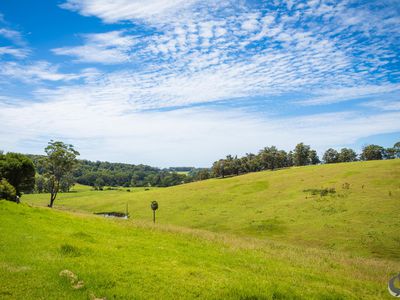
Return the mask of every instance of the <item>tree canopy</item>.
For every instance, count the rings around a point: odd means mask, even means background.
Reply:
[[[221,159],[215,162],[212,167],[212,175],[216,177],[223,177],[232,175],[236,175],[264,170],[273,170],[288,167],[295,165],[304,165],[319,164],[320,161],[316,151],[311,149],[310,146],[299,143],[293,151],[287,152],[283,150],[279,150],[276,146],[265,147],[256,154],[248,153],[244,156],[240,158],[236,156],[228,155],[225,159]]]
[[[372,144],[370,145],[364,146],[362,150],[361,156],[360,156],[362,160],[381,160],[384,158],[385,154],[385,149],[381,146]]]
[[[33,163],[31,159],[25,155],[18,153],[9,152],[5,154],[0,153],[0,179],[5,178],[9,184],[11,184],[15,189],[16,195],[20,196],[22,192],[28,193],[32,191],[34,187],[35,179],[35,168]]]
[[[47,156],[44,161],[45,171],[46,169],[45,176],[48,181],[48,187],[50,194],[50,200],[49,207],[52,207],[60,188],[62,180],[71,174],[76,163],[76,158],[80,153],[74,149],[73,145],[65,144],[60,141],[50,141],[45,149]]]

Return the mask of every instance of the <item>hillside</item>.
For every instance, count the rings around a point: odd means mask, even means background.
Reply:
[[[361,259],[342,254],[313,249],[308,249],[248,238],[239,238],[226,234],[219,234],[170,226],[154,226],[145,222],[105,219],[101,217],[65,212],[43,208],[35,208],[0,200],[0,299],[105,299],[183,299],[392,299],[386,288],[388,278],[400,269],[400,263],[381,259]]]
[[[149,205],[151,200],[158,200],[160,207],[157,213],[157,222],[244,236],[250,236],[265,240],[275,240],[310,247],[344,251],[365,257],[376,257],[400,260],[400,201],[400,160],[387,160],[336,164],[293,168],[255,173],[223,179],[213,179],[167,188],[161,188],[152,190],[136,189],[132,192],[120,191],[93,191],[81,189],[71,193],[60,194],[55,204],[57,208],[83,212],[124,211],[127,202],[133,220],[151,220],[152,215]],[[35,205],[47,205],[48,194],[23,195],[22,201]]]

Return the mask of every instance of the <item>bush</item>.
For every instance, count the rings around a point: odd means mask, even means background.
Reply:
[[[345,189],[350,189],[350,184],[347,182],[346,182],[342,184],[342,188]]]
[[[60,252],[63,256],[67,256],[76,257],[81,255],[81,254],[78,248],[69,244],[62,244],[60,248]]]
[[[7,180],[3,178],[0,182],[0,199],[5,199],[11,201],[16,201],[16,190]]]

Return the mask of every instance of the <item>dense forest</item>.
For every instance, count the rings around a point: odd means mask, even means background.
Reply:
[[[74,170],[69,177],[65,178],[62,183],[61,189],[65,191],[69,190],[73,183],[78,183],[91,186],[97,189],[101,189],[106,186],[142,187],[149,186],[153,186],[164,187],[171,186],[198,180],[198,173],[203,170],[192,167],[179,167],[175,168],[161,169],[145,165],[137,165],[121,163],[117,163],[83,160],[78,160]],[[46,156],[38,155],[28,155],[32,160],[38,174],[36,179],[37,185],[37,190],[40,192],[46,190],[43,174],[46,172],[43,160]]]

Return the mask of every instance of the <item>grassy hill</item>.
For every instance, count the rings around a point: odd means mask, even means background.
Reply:
[[[66,212],[0,201],[0,299],[7,299],[114,299],[337,299],[392,299],[386,288],[388,278],[400,269],[400,263],[376,258],[358,258],[345,254],[285,245],[277,242],[248,238],[164,225],[155,225],[145,222],[106,219],[96,216]]]
[[[265,240],[275,240],[310,247],[344,251],[365,257],[378,257],[399,260],[400,254],[400,160],[388,160],[301,167],[281,170],[260,172],[224,179],[214,179],[168,188],[162,188],[146,191],[142,188],[137,189],[114,191],[91,191],[87,188],[78,187],[76,192],[61,194],[55,203],[57,208],[83,212],[124,211],[127,202],[133,220],[151,220],[152,214],[149,205],[152,200],[158,200],[159,206],[156,222],[243,236],[250,236]],[[36,205],[47,205],[48,195],[24,195],[22,201]]]

